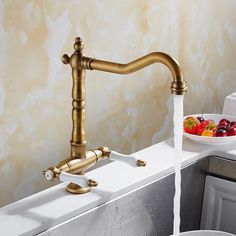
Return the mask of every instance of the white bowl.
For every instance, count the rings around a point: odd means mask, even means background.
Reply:
[[[212,137],[196,135],[191,134],[184,132],[183,131],[183,135],[188,138],[196,142],[206,144],[216,145],[229,143],[234,142],[236,142],[236,134],[235,136],[217,137]],[[206,120],[209,119],[213,120],[216,124],[222,119],[227,119],[230,121],[236,121],[236,117],[234,116],[227,115],[223,114],[203,114],[203,118]],[[184,119],[189,116],[193,116],[195,117],[202,116],[202,114],[195,114],[193,115],[188,115],[184,117]]]

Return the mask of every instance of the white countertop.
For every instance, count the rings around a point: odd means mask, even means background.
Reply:
[[[26,198],[4,207],[0,209],[0,234],[8,235],[32,235],[37,234],[87,211],[129,192],[141,187],[167,175],[171,174],[174,170],[174,155],[173,140],[170,139],[147,148],[136,153],[135,154],[147,162],[147,167],[131,167],[130,165],[120,162],[113,162],[96,169],[89,172],[90,177],[98,181],[99,185],[90,192],[86,194],[78,195],[74,195],[70,194],[65,191],[65,183],[60,184]],[[216,155],[230,159],[236,160],[236,143],[214,146],[199,144],[184,138],[183,145],[182,166],[186,166],[197,161],[201,158],[211,155]]]

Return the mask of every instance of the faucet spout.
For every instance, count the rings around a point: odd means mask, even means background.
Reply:
[[[172,57],[167,54],[160,52],[153,52],[148,54],[129,63],[125,64],[116,63],[112,62],[95,59],[93,58],[83,57],[81,61],[81,67],[87,69],[92,70],[96,70],[114,73],[119,74],[128,74],[142,69],[154,63],[160,63],[166,65],[169,69],[172,75],[173,79],[171,86],[171,94],[181,95],[185,94],[187,90],[187,84],[184,79],[182,71],[177,61]]]

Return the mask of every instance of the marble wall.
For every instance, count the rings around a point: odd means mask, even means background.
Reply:
[[[236,90],[236,0],[135,0],[105,1],[68,0],[64,1],[50,0],[0,0],[0,177],[0,207],[51,186],[42,176],[41,171],[68,156],[71,127],[71,72],[69,67],[62,64],[60,60],[61,55],[65,53],[72,54],[75,36],[81,36],[84,42],[86,55],[97,58],[125,63],[152,51],[163,51],[175,57],[181,65],[189,86],[189,91],[185,98],[185,114],[202,112],[221,112],[225,96]],[[172,77],[166,67],[156,64],[139,72],[124,76],[92,71],[87,72],[87,138],[89,148],[104,144],[120,152],[129,153],[137,151],[172,136],[172,126],[173,103],[169,88]]]

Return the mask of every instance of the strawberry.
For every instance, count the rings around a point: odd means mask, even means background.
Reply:
[[[196,118],[192,116],[189,116],[185,118],[183,122],[183,127],[185,132],[191,134],[198,134],[198,128],[200,124],[199,120]]]

